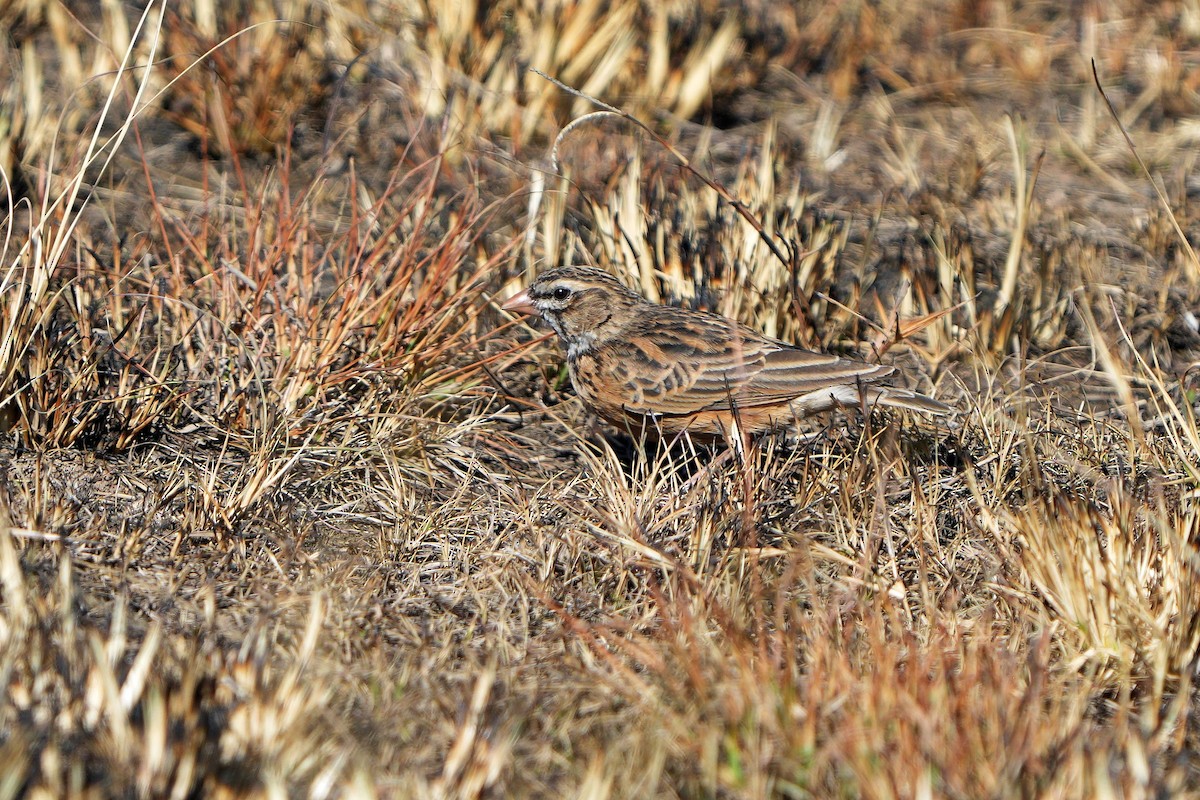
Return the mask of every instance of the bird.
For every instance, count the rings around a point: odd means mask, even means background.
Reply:
[[[913,391],[882,385],[896,368],[803,349],[760,333],[732,319],[717,314],[653,303],[621,283],[615,276],[596,268],[564,265],[546,271],[500,306],[505,311],[540,316],[554,331],[565,348],[572,385],[585,406],[613,425],[664,439],[683,436],[709,443],[745,434],[752,437],[792,427],[801,418],[836,407],[884,404],[940,416],[953,413],[952,407]]]

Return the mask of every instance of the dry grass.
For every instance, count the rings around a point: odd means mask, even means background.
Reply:
[[[1200,430],[1196,416],[1198,272],[1170,217],[1190,236],[1198,30],[1194,8],[1090,3],[1073,18],[1054,7],[946,2],[919,16],[902,4],[626,3],[459,4],[207,2],[147,8],[22,0],[0,13],[0,158],[6,197],[0,283],[0,797],[1200,797],[1196,676],[1200,647]],[[907,382],[963,409],[955,429],[901,416],[814,419],[803,444],[767,441],[704,472],[714,455],[644,448],[589,418],[572,395],[557,348],[491,302],[554,262],[596,262],[658,300],[719,310],[781,338],[900,364]],[[722,197],[634,126],[608,115],[571,126],[549,157],[556,135],[589,104],[525,69],[532,66],[638,115],[725,190]],[[1091,85],[1090,56],[1171,208],[1164,210]]]

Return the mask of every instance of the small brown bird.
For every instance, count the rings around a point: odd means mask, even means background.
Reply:
[[[597,269],[571,266],[549,270],[501,306],[504,310],[539,315],[552,327],[566,347],[571,381],[585,405],[613,424],[636,433],[642,431],[667,439],[685,433],[702,441],[712,441],[742,431],[752,436],[786,427],[805,415],[841,406],[878,403],[935,414],[949,414],[952,408],[916,392],[877,385],[896,371],[895,367],[861,362],[804,350],[761,334],[733,320],[715,314],[653,304],[623,285],[614,277]]]

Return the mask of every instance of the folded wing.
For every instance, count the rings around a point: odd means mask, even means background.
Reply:
[[[661,308],[663,315],[640,321],[606,353],[601,369],[622,389],[625,410],[650,415],[683,415],[784,403],[797,398],[806,398],[805,406],[829,406],[857,395],[858,387],[873,384],[892,374],[894,367],[870,364],[803,350],[763,336],[744,326],[715,315],[680,314],[676,309]]]

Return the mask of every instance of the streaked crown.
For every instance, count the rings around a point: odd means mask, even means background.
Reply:
[[[579,302],[581,297],[588,294],[599,295],[611,295],[614,302],[642,302],[643,298],[623,285],[615,276],[594,268],[579,266],[565,266],[550,270],[537,277],[528,290],[529,298],[541,312],[560,312]]]

